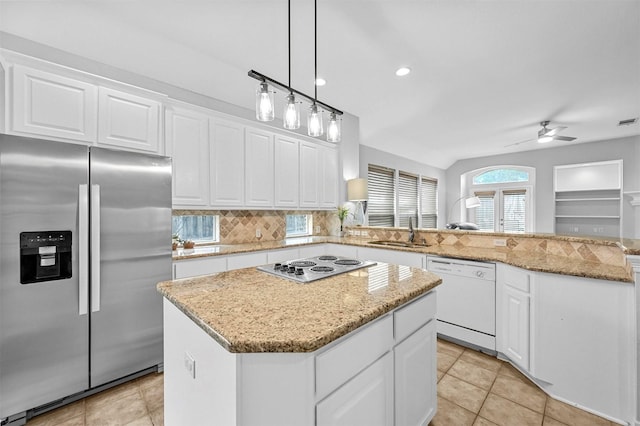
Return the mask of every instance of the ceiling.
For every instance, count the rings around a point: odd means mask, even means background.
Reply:
[[[640,116],[640,0],[467,0],[318,0],[318,74],[327,80],[327,85],[318,89],[318,99],[360,118],[360,143],[444,169],[459,159],[640,135],[640,124],[618,128],[617,121]],[[281,0],[51,0],[0,0],[0,30],[251,109],[257,82],[246,75],[251,68],[280,81],[287,82],[287,1]],[[313,94],[313,1],[292,0],[292,87],[309,94]],[[543,119],[552,121],[549,127],[568,126],[562,135],[578,137],[576,141],[540,145],[534,141],[508,146],[535,137]],[[413,73],[401,78],[393,74],[399,66],[409,66]],[[283,93],[276,100],[282,105]]]

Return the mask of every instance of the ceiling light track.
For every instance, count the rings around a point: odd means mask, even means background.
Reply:
[[[314,103],[314,98],[313,96],[306,95],[306,94],[284,84],[272,78],[253,70],[248,71],[248,76],[274,87],[285,92],[292,92],[312,104]],[[343,111],[340,110],[325,103],[315,99],[316,104],[322,107],[323,110],[334,113],[338,115],[344,115]]]

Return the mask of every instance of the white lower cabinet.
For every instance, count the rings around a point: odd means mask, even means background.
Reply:
[[[212,274],[213,273],[222,272],[227,270],[227,262],[225,256],[218,256],[214,257],[210,257],[198,259],[178,261],[173,263],[173,279],[179,279],[202,275]]]
[[[324,254],[344,257],[353,258],[357,258],[358,254],[357,252],[358,248],[354,246],[347,245],[341,244],[325,244],[325,249]]]
[[[394,412],[393,385],[393,358],[391,353],[387,352],[386,354],[316,406],[317,426],[350,426],[354,425],[383,426],[392,425]]]
[[[435,321],[436,293],[431,291],[312,353],[229,353],[173,304],[164,299],[165,355],[165,390],[165,418],[168,424],[185,424],[183,420],[190,419],[190,424],[217,424],[252,426],[285,425],[308,426],[343,425],[415,426],[428,424],[436,412],[436,338]],[[187,356],[196,367],[192,372],[184,369]]]
[[[496,291],[497,309],[496,315],[499,329],[496,334],[496,341],[497,351],[505,355],[514,363],[527,372],[530,370],[530,321],[531,289],[532,273],[517,268],[502,264],[497,264],[497,287]]]
[[[436,341],[437,336],[436,327],[436,321],[432,320],[394,348],[395,398],[396,402],[395,421],[395,426],[423,426],[428,424],[435,414],[437,403],[437,393],[436,384],[437,380]]]

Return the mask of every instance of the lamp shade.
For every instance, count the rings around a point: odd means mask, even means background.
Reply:
[[[367,180],[363,178],[350,179],[352,180],[347,181],[347,199],[350,201],[366,201],[368,198],[368,191]]]
[[[478,196],[475,196],[465,199],[465,204],[466,208],[476,208],[480,206],[481,205],[481,201]]]

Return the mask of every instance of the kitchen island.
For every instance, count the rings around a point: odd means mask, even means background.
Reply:
[[[158,290],[164,295],[165,369],[165,424],[283,425],[348,424],[427,424],[436,413],[436,363],[435,288],[441,281],[439,277],[421,269],[382,263],[307,284],[300,284],[250,268],[193,278],[159,283]]]

